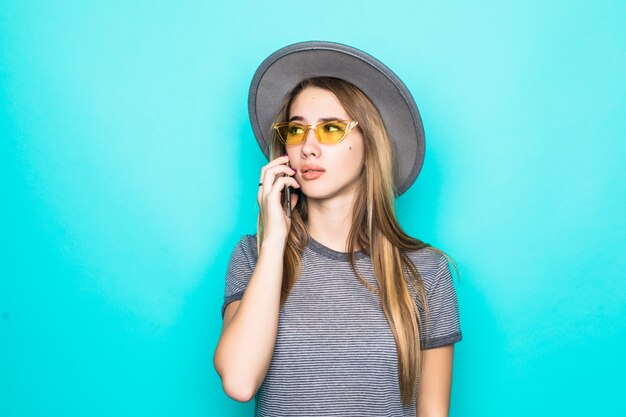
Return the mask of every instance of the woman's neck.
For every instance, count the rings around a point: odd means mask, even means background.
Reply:
[[[306,224],[307,232],[318,242],[329,248],[339,252],[347,252],[347,241],[352,222],[352,199],[317,200],[308,199],[307,203],[308,207],[308,218]],[[361,250],[358,246],[353,250]]]

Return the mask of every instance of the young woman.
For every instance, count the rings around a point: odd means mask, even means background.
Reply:
[[[410,94],[396,75],[374,58],[349,46],[325,42],[303,42],[280,49],[263,62],[253,79],[249,103],[251,119],[257,140],[270,162],[261,169],[257,199],[260,209],[257,234],[243,236],[233,251],[227,271],[222,330],[213,361],[227,395],[240,402],[256,398],[256,416],[448,416],[454,344],[461,339],[457,301],[446,253],[405,234],[395,218],[394,199],[413,183],[422,165],[424,148],[422,121]]]

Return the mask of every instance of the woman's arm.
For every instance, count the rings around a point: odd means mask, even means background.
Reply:
[[[437,348],[429,349],[423,351],[423,363],[416,405],[416,417],[448,417],[449,413],[454,346],[453,344]]]

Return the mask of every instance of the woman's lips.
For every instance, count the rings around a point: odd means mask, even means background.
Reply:
[[[312,170],[302,173],[302,178],[306,180],[312,180],[317,178],[321,176],[324,172],[325,171],[317,171]]]

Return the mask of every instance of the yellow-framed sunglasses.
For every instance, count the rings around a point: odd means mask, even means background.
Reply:
[[[357,121],[345,120],[334,120],[322,122],[314,125],[307,125],[296,122],[281,122],[272,124],[272,130],[275,131],[282,143],[286,145],[295,145],[304,143],[307,134],[309,129],[313,129],[319,143],[324,144],[336,144],[342,141],[346,136],[358,123]]]

